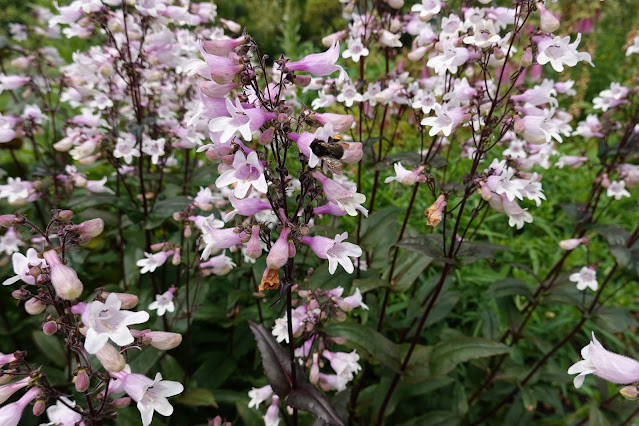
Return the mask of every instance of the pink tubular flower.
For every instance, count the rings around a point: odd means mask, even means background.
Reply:
[[[360,358],[354,349],[351,353],[338,352],[334,353],[324,349],[322,356],[330,361],[331,366],[338,375],[347,377],[351,381],[356,373],[362,369],[358,362],[357,362]]]
[[[167,398],[182,393],[184,388],[181,383],[173,381],[162,380],[162,375],[158,372],[154,380],[150,379],[143,375],[139,374],[132,374],[122,371],[117,373],[110,373],[115,378],[121,380],[124,391],[137,403],[137,407],[141,414],[143,426],[147,426],[151,423],[153,415],[155,411],[164,416],[170,416],[173,412],[173,406],[168,402]]]
[[[275,243],[271,248],[267,257],[266,262],[268,268],[276,270],[284,266],[288,261],[290,253],[288,244],[287,240],[291,230],[291,229],[286,227],[282,229],[282,230],[278,239]]]
[[[212,40],[203,42],[203,49],[208,53],[212,55],[219,56],[225,56],[229,54],[232,50],[246,42],[246,36],[241,36],[235,39]]]
[[[346,211],[351,216],[357,216],[357,209],[365,215],[369,214],[367,210],[360,205],[367,200],[363,194],[348,190],[333,180],[325,176],[319,172],[313,172],[312,176],[321,182],[327,199],[336,204],[342,209]]]
[[[562,72],[564,69],[564,64],[570,67],[574,66],[580,61],[585,61],[593,67],[590,54],[586,52],[578,52],[577,47],[581,40],[580,32],[573,43],[570,43],[570,36],[561,37],[557,36],[553,38],[544,38],[538,43],[539,51],[537,62],[542,65],[549,63],[556,72]]]
[[[335,64],[339,57],[340,51],[339,42],[335,39],[332,45],[326,52],[322,53],[311,54],[299,61],[286,63],[286,68],[290,71],[305,71],[318,76],[326,76],[331,74],[336,71],[340,70],[339,80],[342,81],[349,77],[343,67]]]
[[[347,214],[345,210],[341,209],[336,203],[328,202],[327,204],[313,208],[313,214],[317,215],[318,214],[328,214],[336,216],[343,216]]]
[[[315,113],[311,116],[323,126],[329,123],[331,123],[335,132],[344,132],[350,129],[354,121],[354,117],[352,115],[348,114],[322,113]]]
[[[559,242],[559,246],[561,249],[569,251],[569,250],[573,250],[582,244],[588,242],[588,238],[584,237],[582,238],[576,238],[565,240],[563,240]]]
[[[240,199],[246,197],[251,187],[255,188],[258,192],[267,193],[267,184],[265,179],[263,166],[261,165],[256,152],[254,151],[247,156],[239,149],[235,154],[232,166],[222,173],[216,180],[215,184],[219,188],[235,183],[234,196]]]
[[[55,250],[49,250],[42,254],[50,268],[50,272],[51,282],[55,289],[58,296],[59,297],[66,300],[72,300],[77,298],[82,293],[83,285],[79,279],[76,272],[71,268],[61,263]]]
[[[362,256],[362,249],[353,243],[344,242],[348,237],[348,232],[343,233],[336,235],[335,239],[332,239],[320,236],[311,237],[307,236],[302,237],[301,242],[309,246],[318,257],[329,261],[329,273],[334,274],[339,263],[343,267],[346,272],[351,273],[354,271],[354,266],[350,257],[356,258]]]
[[[143,311],[137,312],[124,311],[120,310],[121,306],[121,302],[117,295],[113,293],[108,296],[105,302],[95,301],[91,302],[82,314],[82,320],[87,329],[86,333],[85,348],[90,354],[95,354],[106,345],[109,339],[120,346],[127,345],[135,341],[128,327],[130,325],[143,323],[149,320],[149,314]]]
[[[13,353],[11,354],[6,354],[0,353],[0,367],[2,367],[7,364],[12,362],[16,361],[16,359]]]
[[[273,391],[271,385],[267,385],[260,388],[253,388],[248,392],[248,396],[251,398],[248,405],[249,408],[259,408],[259,405],[273,395]]]
[[[203,224],[202,229],[202,235],[204,242],[206,245],[200,259],[206,260],[208,259],[212,251],[215,250],[230,248],[241,243],[244,235],[244,233],[236,233],[234,228],[218,229],[214,228],[207,224]]]
[[[250,141],[252,137],[250,129],[250,123],[251,119],[246,113],[240,101],[236,99],[235,106],[229,98],[225,98],[226,108],[229,116],[220,116],[212,119],[209,123],[209,130],[212,132],[222,132],[220,139],[220,143],[225,143],[230,140],[238,131],[246,141]]]
[[[224,223],[229,221],[238,214],[241,216],[252,216],[261,211],[271,209],[271,204],[267,201],[256,198],[249,198],[239,199],[229,194],[228,198],[231,204],[235,209],[223,216]]]
[[[140,273],[143,274],[149,272],[153,273],[157,268],[163,265],[166,261],[174,252],[172,249],[167,251],[163,251],[153,254],[145,252],[144,254],[146,258],[145,259],[141,259],[136,262],[136,265],[141,268]]]
[[[232,90],[240,86],[236,83],[229,83],[222,85],[219,84],[214,81],[203,81],[199,83],[199,87],[203,94],[211,98],[223,98]]]
[[[589,287],[594,291],[597,291],[598,287],[598,283],[596,279],[596,271],[594,267],[590,266],[583,266],[579,272],[571,274],[569,277],[569,280],[577,283],[576,285],[578,290],[582,291]]]
[[[175,308],[175,305],[173,301],[174,294],[177,289],[176,287],[170,287],[167,291],[160,295],[159,294],[155,296],[155,301],[151,303],[148,307],[149,310],[153,310],[157,309],[158,316],[163,316],[167,312],[174,312]]]
[[[250,259],[256,259],[260,257],[262,252],[261,241],[259,237],[260,229],[260,225],[253,225],[251,231],[251,236],[249,242],[247,243],[246,254]]]
[[[25,377],[25,378],[13,383],[0,386],[0,405],[7,401],[14,393],[28,385],[31,379],[29,377]]]
[[[608,351],[601,344],[596,338],[594,332],[592,334],[592,341],[582,349],[581,354],[583,360],[576,363],[569,368],[568,374],[579,374],[574,379],[574,384],[576,388],[580,388],[583,384],[586,375],[593,374],[607,381],[618,384],[629,384],[639,381],[639,362],[631,358]]]
[[[19,400],[0,408],[0,424],[3,426],[17,426],[21,418],[25,407],[32,401],[39,396],[40,390],[37,386],[28,390]]]
[[[400,182],[402,185],[409,186],[413,185],[418,179],[421,173],[424,169],[424,166],[420,166],[416,169],[412,171],[404,168],[400,161],[394,164],[394,168],[396,176],[391,176],[385,179],[383,183],[389,183],[393,181]]]
[[[278,426],[280,421],[279,416],[279,410],[278,406],[279,398],[277,395],[273,395],[272,401],[264,417],[263,416],[265,426]]]

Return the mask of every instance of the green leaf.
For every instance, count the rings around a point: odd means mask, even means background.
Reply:
[[[613,256],[618,264],[623,268],[627,267],[630,263],[632,259],[632,255],[630,250],[624,245],[610,245],[610,251]]]
[[[511,348],[502,343],[483,338],[467,337],[459,337],[443,341],[434,346],[431,355],[431,360],[430,365],[433,376],[445,375],[451,371],[459,364],[474,359],[504,354],[510,352]]]
[[[182,367],[178,361],[171,355],[165,354],[160,363],[163,379],[177,381],[182,381],[184,377],[184,371]]]
[[[398,247],[432,258],[432,260],[444,263],[453,263],[449,259],[445,257],[440,235],[430,235],[421,235],[413,237],[407,237],[401,240],[397,245]]]
[[[53,362],[56,366],[65,367],[66,363],[66,349],[60,340],[55,335],[49,336],[40,331],[34,331],[32,335],[34,341],[42,353]]]
[[[325,332],[329,335],[335,337],[343,337],[347,339],[347,345],[355,347],[360,354],[376,360],[387,367],[396,372],[399,372],[400,366],[399,351],[398,346],[373,329],[367,326],[355,323],[343,323],[331,325],[325,328]]]
[[[596,325],[606,331],[613,333],[622,332],[631,328],[637,327],[639,323],[628,311],[620,307],[602,307],[596,311],[593,320]]]
[[[432,346],[417,345],[414,350],[406,369],[402,377],[402,381],[408,384],[417,384],[432,378],[430,366],[431,356],[433,348]],[[403,345],[401,348],[407,351],[409,345]]]
[[[194,388],[188,390],[175,399],[176,402],[183,405],[200,407],[201,406],[210,406],[218,408],[217,402],[213,394],[210,390],[202,388]]]
[[[452,425],[456,425],[461,423],[461,419],[457,413],[444,411],[433,411],[412,419],[407,422],[401,424],[398,426],[419,426],[426,425],[433,426],[440,425],[447,426]]]
[[[590,408],[588,422],[588,426],[610,426],[610,424],[603,413],[598,408],[597,404],[592,404]]]
[[[150,371],[152,367],[156,367],[159,360],[164,354],[165,352],[155,348],[149,347],[140,352],[133,358],[133,356],[131,357],[132,359],[129,363],[131,366],[131,370],[139,374],[146,374]]]
[[[490,297],[496,298],[510,296],[521,295],[527,297],[528,299],[532,299],[533,295],[525,282],[516,278],[506,278],[495,282],[492,285],[487,293]]]
[[[495,251],[500,250],[511,251],[506,247],[501,245],[482,242],[463,242],[458,252],[456,259],[463,265],[470,264],[482,259],[495,258]]]
[[[191,201],[187,196],[180,196],[156,202],[152,210],[149,215],[145,228],[148,230],[153,229],[159,226],[167,219],[173,215],[173,213],[183,210]]]
[[[381,278],[374,278],[372,277],[370,278],[357,279],[353,280],[353,286],[360,289],[360,291],[362,294],[375,289],[380,288],[389,287],[389,283]]]

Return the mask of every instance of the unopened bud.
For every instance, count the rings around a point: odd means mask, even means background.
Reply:
[[[26,312],[31,315],[38,315],[42,313],[46,308],[46,305],[36,298],[32,298],[28,300],[27,301],[24,306]]]
[[[153,331],[144,333],[145,338],[150,338],[150,344],[154,347],[161,350],[169,350],[179,346],[182,340],[182,335],[178,333],[157,331]]]
[[[619,392],[623,397],[629,400],[635,400],[639,399],[639,391],[636,386],[624,386]]]
[[[26,221],[23,217],[19,217],[15,215],[7,214],[5,215],[0,215],[0,226],[7,227],[14,227],[18,225],[22,224]]]
[[[110,372],[118,372],[124,369],[126,365],[126,361],[124,358],[111,344],[107,343],[97,352],[96,356],[105,369]]]
[[[546,9],[543,3],[539,2],[536,5],[540,13],[540,26],[542,31],[546,32],[551,33],[555,31],[559,28],[560,23],[558,19],[554,15],[554,14]]]
[[[180,249],[176,249],[174,254],[173,255],[172,260],[172,264],[175,266],[179,265],[181,262]]]
[[[31,293],[26,290],[22,289],[19,289],[15,290],[11,293],[13,298],[17,300],[22,300],[31,296]]]
[[[81,235],[86,236],[92,238],[99,236],[103,232],[104,228],[104,221],[100,218],[96,218],[81,223],[81,224],[77,225],[77,229]]]
[[[46,408],[46,405],[44,401],[40,399],[38,399],[34,405],[32,411],[34,415],[35,416],[39,416],[43,414]]]
[[[188,238],[191,237],[192,233],[191,227],[188,225],[187,225],[184,230],[184,237]]]
[[[52,320],[48,321],[43,324],[43,332],[47,335],[52,335],[56,333],[58,328],[58,326],[56,322]]]
[[[267,145],[272,141],[274,132],[274,129],[270,128],[266,130],[265,130],[260,137],[259,142],[262,145]]]
[[[86,391],[89,387],[90,383],[90,379],[85,369],[81,368],[82,369],[79,369],[74,379],[75,387],[77,391],[82,393]]]
[[[49,250],[43,254],[46,261],[50,268],[50,278],[58,296],[59,297],[66,300],[72,300],[77,298],[82,293],[83,285],[79,279],[76,272],[71,268],[61,263],[55,250]]]
[[[60,220],[65,221],[70,221],[74,214],[73,211],[69,210],[62,210],[57,213],[57,218]]]
[[[125,408],[129,406],[131,402],[131,398],[129,397],[122,397],[112,402],[114,408],[116,408],[120,409]]]
[[[293,79],[294,84],[299,87],[302,88],[306,87],[311,83],[312,79],[313,78],[309,75],[295,75]]]

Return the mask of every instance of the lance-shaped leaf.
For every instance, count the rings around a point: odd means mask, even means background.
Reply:
[[[292,380],[289,355],[285,350],[276,340],[269,331],[262,325],[249,321],[249,326],[255,337],[262,359],[262,364],[267,378],[274,392],[283,399],[292,391]],[[296,377],[303,377],[299,373]]]
[[[337,413],[324,393],[311,384],[306,383],[297,389],[292,390],[286,399],[286,403],[291,407],[309,412],[315,415],[330,425],[338,425],[340,426],[344,424],[338,416]]]

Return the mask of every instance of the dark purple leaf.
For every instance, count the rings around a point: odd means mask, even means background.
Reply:
[[[262,364],[267,378],[274,392],[279,396],[284,398],[291,392],[292,384],[290,362],[288,354],[267,329],[262,325],[249,321],[249,326],[255,337],[262,359]]]
[[[324,393],[311,384],[307,383],[296,389],[291,392],[286,399],[287,405],[297,409],[309,412],[315,415],[330,425],[338,425],[340,426],[344,424],[338,416],[337,413]]]

